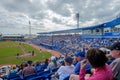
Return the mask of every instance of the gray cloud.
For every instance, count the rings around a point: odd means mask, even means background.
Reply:
[[[5,33],[20,33],[18,32],[24,33],[28,33],[29,21],[30,19],[31,23],[32,31],[34,33],[47,31],[51,30],[53,31],[57,29],[59,30],[64,29],[75,28],[76,26],[76,19],[75,14],[78,13],[80,14],[80,27],[90,26],[99,24],[113,20],[119,13],[120,15],[120,0],[99,0],[1,0],[0,3],[0,32]],[[15,30],[17,31],[14,31]],[[23,32],[24,31],[26,32]]]
[[[55,23],[58,24],[63,24],[61,19],[59,19],[55,17],[51,20]]]
[[[4,6],[5,9],[12,12],[23,12],[23,13],[33,13],[37,11],[40,9],[40,6],[39,5],[41,5],[41,4],[39,4],[40,2],[38,2],[38,0],[35,1],[35,2],[32,3],[32,2],[30,2],[30,0],[1,0],[1,5]],[[37,5],[38,3],[39,5]],[[36,4],[36,5],[35,5]]]
[[[71,15],[70,9],[69,11],[70,5],[65,3],[64,4],[64,0],[55,1],[55,2],[49,0],[47,3],[48,8],[52,10],[54,12],[63,16],[67,17]]]

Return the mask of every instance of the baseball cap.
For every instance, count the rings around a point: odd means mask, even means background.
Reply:
[[[83,52],[77,52],[73,55],[77,57],[79,56],[84,57],[85,57],[85,53]]]
[[[57,57],[53,56],[51,57],[51,61],[53,61],[57,59],[55,58]]]
[[[110,48],[110,50],[120,50],[120,42],[117,42],[113,44]]]

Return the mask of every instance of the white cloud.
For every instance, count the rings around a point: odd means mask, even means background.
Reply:
[[[17,33],[15,34],[20,33],[25,34],[29,33],[29,20],[31,21],[32,33],[42,32],[58,30],[70,29],[71,28],[76,28],[76,21],[75,14],[79,12],[80,16],[80,27],[86,27],[99,24],[102,23],[107,22],[115,18],[120,12],[120,0],[80,0],[1,0],[0,3],[0,33],[10,33],[8,34]]]

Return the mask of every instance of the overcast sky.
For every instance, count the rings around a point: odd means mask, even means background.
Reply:
[[[99,24],[113,20],[120,12],[120,0],[0,0],[0,33],[7,34],[28,34],[29,32],[29,21],[30,19],[32,30],[32,34],[35,34],[39,32],[43,32],[59,30],[70,29],[76,28],[76,19],[75,14],[78,13],[80,14],[80,19],[79,23],[80,27],[85,27]]]

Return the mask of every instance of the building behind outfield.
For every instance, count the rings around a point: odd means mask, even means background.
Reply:
[[[14,34],[10,35],[12,34],[8,34],[6,35],[1,35],[1,40],[4,41],[25,41],[24,36],[22,35],[12,35]]]

